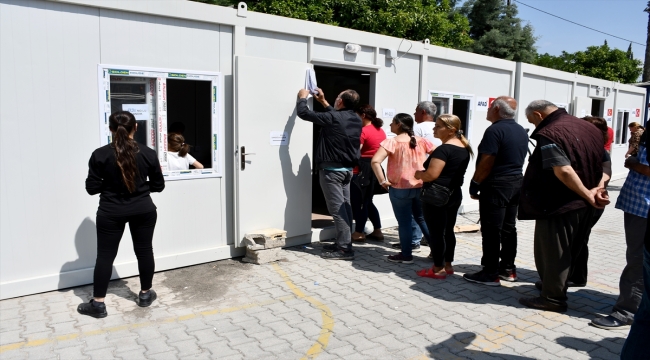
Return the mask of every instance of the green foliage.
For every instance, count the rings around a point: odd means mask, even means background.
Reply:
[[[456,0],[261,0],[257,1],[248,1],[249,10],[287,17],[322,23],[419,41],[429,38],[432,44],[455,48],[465,48],[471,44],[471,40],[469,36],[469,24],[466,17],[454,10]],[[228,3],[228,0],[197,0],[202,2],[215,3]]]
[[[470,36],[474,41],[466,50],[485,55],[513,61],[530,63],[534,62],[537,55],[535,44],[536,38],[533,33],[533,28],[529,24],[522,26],[522,21],[517,17],[518,11],[515,4],[508,6],[501,0],[467,0],[459,12],[468,18],[470,25]]]
[[[538,65],[568,72],[577,72],[582,75],[624,83],[632,83],[636,82],[642,71],[640,67],[642,61],[634,59],[630,48],[627,52],[617,49],[611,49],[606,42],[601,46],[589,46],[586,51],[580,51],[573,53],[562,52],[561,56],[554,56],[547,54],[539,55],[534,63]]]

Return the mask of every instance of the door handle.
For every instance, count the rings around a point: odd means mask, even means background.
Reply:
[[[246,159],[245,158],[246,155],[257,155],[254,153],[246,153],[245,150],[245,146],[242,146],[241,149],[240,154],[240,158],[241,170],[245,170]]]

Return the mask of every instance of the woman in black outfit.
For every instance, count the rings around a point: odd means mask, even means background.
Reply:
[[[109,116],[109,127],[113,136],[112,143],[95,150],[89,161],[89,170],[86,182],[86,191],[91,195],[100,194],[100,202],[96,217],[97,239],[97,255],[94,273],[94,298],[88,302],[78,306],[78,313],[98,318],[106,317],[107,313],[104,301],[114,262],[126,223],[128,223],[139,268],[141,287],[137,303],[142,307],[148,307],[156,298],[156,293],[151,288],[155,266],[152,245],[153,234],[157,218],[156,207],[149,196],[150,192],[161,192],[165,187],[160,165],[155,151],[136,142],[133,138],[137,128],[135,117],[128,111],[118,111]]]
[[[462,201],[461,188],[466,170],[473,152],[467,140],[463,135],[460,119],[454,115],[443,114],[438,117],[434,129],[434,136],[444,143],[435,149],[424,164],[425,170],[415,172],[415,178],[424,181],[423,189],[430,187],[432,183],[445,187],[452,191],[448,202],[443,206],[435,206],[422,201],[422,205],[425,221],[429,229],[431,241],[430,245],[434,262],[434,266],[430,269],[424,269],[417,272],[418,276],[440,279],[445,279],[447,275],[453,274],[452,262],[454,257],[456,242],[454,231],[458,210]]]

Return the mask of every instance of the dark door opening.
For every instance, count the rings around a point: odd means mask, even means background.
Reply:
[[[453,114],[459,117],[461,124],[462,130],[466,137],[468,136],[468,122],[470,115],[469,110],[470,112],[470,100],[466,99],[453,99],[453,104],[452,108],[453,110]]]
[[[322,89],[328,102],[333,106],[336,98],[343,91],[349,89],[357,91],[360,96],[360,104],[366,104],[370,103],[370,80],[371,74],[366,72],[323,67],[316,66],[315,69],[318,87]],[[319,182],[318,174],[315,171],[312,177],[312,228],[320,228],[333,225],[325,201]],[[313,144],[315,153],[317,141],[320,134],[320,127],[314,124],[313,129]],[[324,111],[323,106],[314,100],[314,110],[318,112]]]
[[[190,153],[193,157],[207,168],[210,168],[212,164],[211,155],[212,127],[211,108],[211,83],[207,81],[172,79],[167,79],[168,113],[167,123],[168,125],[168,133],[181,133],[185,139],[186,143],[191,145]]]
[[[595,117],[603,117],[604,115],[604,100],[600,100],[592,99],[592,102],[591,115]]]

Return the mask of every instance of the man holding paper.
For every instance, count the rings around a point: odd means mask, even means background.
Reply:
[[[322,257],[326,259],[339,260],[350,260],[354,258],[351,242],[351,229],[353,217],[350,199],[350,182],[353,175],[352,171],[359,161],[360,155],[360,138],[362,127],[362,119],[354,112],[359,102],[359,94],[353,90],[345,90],[338,95],[333,107],[327,102],[321,89],[317,89],[314,98],[325,107],[325,112],[314,112],[308,108],[307,101],[310,91],[302,88],[298,93],[297,108],[297,115],[302,119],[314,123],[322,128],[315,149],[315,167],[319,173],[319,180],[329,212],[333,218],[337,235],[335,244],[325,247]]]

